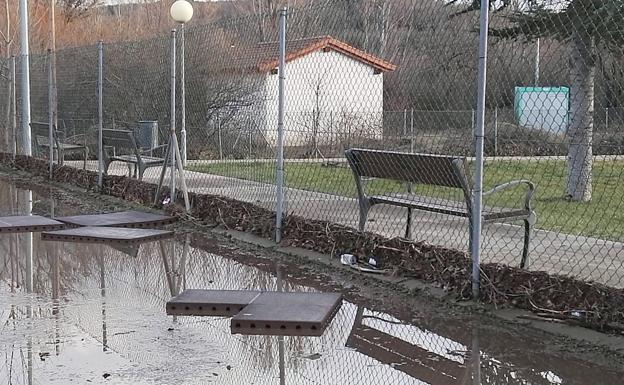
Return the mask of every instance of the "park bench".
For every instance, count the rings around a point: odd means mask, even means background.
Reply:
[[[411,211],[413,209],[467,218],[472,229],[472,185],[466,157],[406,153],[361,149],[348,149],[345,154],[354,175],[358,194],[359,208],[359,230],[364,231],[369,211],[372,206],[379,204],[393,205],[409,209],[406,230],[406,238],[410,237]],[[487,196],[524,184],[527,189],[520,208],[482,207],[482,222],[505,222],[515,220],[524,220],[524,241],[522,257],[520,265],[523,269],[527,261],[532,228],[537,217],[531,207],[531,202],[536,186],[528,180],[514,180],[497,186],[482,195]],[[411,186],[407,193],[395,193],[368,195],[365,190],[365,178],[374,178],[387,179],[411,184],[443,187],[461,190],[462,200],[448,200],[411,193]],[[472,232],[470,232],[470,245],[472,242]]]
[[[102,132],[102,140],[104,148],[103,155],[103,160],[104,172],[108,173],[109,166],[112,162],[117,161],[125,163],[128,165],[130,177],[132,177],[132,171],[134,168],[134,176],[141,180],[146,169],[161,166],[165,163],[165,159],[160,157],[153,156],[154,153],[167,147],[166,145],[156,148],[144,149],[138,148],[133,132],[128,130],[110,129],[104,129]]]
[[[57,155],[60,166],[64,163],[65,154],[76,152],[82,153],[84,157],[83,167],[85,170],[89,151],[87,144],[78,144],[74,143],[78,138],[83,137],[84,139],[84,135],[77,135],[70,137],[66,137],[53,126],[53,150]],[[36,155],[39,157],[44,157],[48,155],[49,149],[49,123],[35,122],[31,122],[32,136],[35,146]]]

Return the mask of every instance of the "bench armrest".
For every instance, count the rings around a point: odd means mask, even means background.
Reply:
[[[86,136],[85,134],[77,134],[68,137],[58,138],[59,141],[65,143],[80,144],[84,144],[84,140]],[[80,138],[81,142],[77,142]]]
[[[533,196],[535,192],[536,187],[534,183],[528,180],[515,180],[497,185],[490,190],[483,192],[483,196],[491,195],[523,184],[527,186],[527,191],[525,195],[525,208],[531,211],[531,201]]]
[[[162,144],[164,145],[160,145],[153,148],[147,149],[139,149],[139,153],[142,155],[148,155],[156,153],[161,153],[163,157],[164,156],[164,152],[163,149],[166,149],[168,145],[169,144]]]

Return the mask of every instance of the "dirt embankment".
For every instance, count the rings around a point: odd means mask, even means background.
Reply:
[[[535,312],[538,316],[608,332],[624,334],[624,290],[612,288],[601,284],[576,280],[572,278],[525,270],[498,264],[482,264],[481,269],[482,290],[480,301],[497,306],[513,306]],[[300,247],[331,255],[335,255],[347,251],[359,256],[376,255],[397,275],[415,278],[443,288],[461,299],[469,299],[471,295],[471,261],[465,252],[397,238],[390,239],[373,233],[361,233],[351,228],[322,221],[313,221],[288,214],[283,227],[283,245]],[[189,193],[192,206],[191,217],[208,225],[243,231],[266,238],[273,238],[275,230],[275,213],[251,204],[217,196]],[[106,176],[104,180],[102,192],[132,202],[150,206],[168,196],[166,187],[155,200],[156,185],[120,176]],[[74,185],[89,190],[97,190],[97,173],[68,167],[54,167],[53,181]],[[8,154],[0,155],[0,164],[25,171],[38,176],[48,177],[48,164],[42,160],[19,156],[13,160]],[[169,205],[164,209],[181,216],[187,216],[178,201],[176,205]]]

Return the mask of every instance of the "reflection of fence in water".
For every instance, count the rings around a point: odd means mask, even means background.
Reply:
[[[68,319],[115,354],[158,372],[162,368],[170,368],[172,351],[180,358],[180,364],[168,373],[159,374],[164,379],[217,370],[213,367],[217,361],[235,368],[219,379],[227,383],[242,383],[252,376],[259,383],[272,383],[277,376],[278,344],[276,337],[230,336],[229,319],[180,317],[175,321],[165,315],[164,304],[171,296],[165,266],[155,243],[143,245],[138,257],[132,258],[108,246],[66,244],[59,250],[64,273],[61,282],[68,305],[61,308],[61,318]],[[345,301],[340,311],[321,338],[286,337],[287,383],[351,383],[410,384],[420,380],[435,384],[446,379],[452,382],[470,375],[471,341],[464,331],[456,331],[445,337],[414,325],[409,325],[390,315],[370,310]],[[177,243],[175,252],[168,255],[172,275],[191,288],[254,289],[272,290],[277,287],[273,274],[191,247],[185,268],[179,264],[183,245]],[[512,355],[503,357],[503,351],[496,347],[497,332],[482,333],[481,373],[484,384],[524,384],[528,379],[534,384],[551,384],[553,379],[575,375],[567,369],[559,373],[561,362],[544,360],[537,357],[522,364],[524,358]],[[44,247],[36,249],[35,268],[43,272],[37,276],[40,281],[50,281],[51,266]],[[51,296],[49,283],[41,282],[38,287],[43,298]],[[314,290],[284,281],[287,291]],[[41,316],[51,316],[50,311],[42,309]],[[6,279],[6,272],[0,269],[0,279]],[[171,332],[163,332],[170,326],[176,329]],[[169,242],[166,247],[170,252],[173,244]]]

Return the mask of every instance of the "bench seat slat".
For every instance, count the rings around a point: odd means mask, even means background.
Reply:
[[[372,196],[368,198],[372,204],[388,204],[403,207],[410,208],[461,217],[468,217],[469,213],[464,202],[412,194],[388,194],[390,195]],[[510,218],[519,218],[526,217],[530,214],[529,211],[524,209],[484,206],[483,209],[483,220],[488,221]]]
[[[84,145],[78,145],[66,143],[59,143],[61,149],[67,151],[74,150],[78,150],[82,151],[86,148],[85,147]],[[45,148],[49,148],[49,145],[46,141],[46,143],[41,143],[39,144],[40,146]],[[57,150],[57,148],[56,144],[52,147]]]
[[[118,155],[116,156],[111,156],[110,159],[114,161],[118,161],[130,163],[138,163],[138,158],[134,155]],[[153,164],[164,163],[164,159],[162,158],[161,158],[143,156],[142,155],[141,160],[144,164]]]
[[[391,194],[387,195],[381,195],[369,197],[371,204],[387,204],[410,208],[412,208],[463,217],[467,216],[466,206],[464,202],[455,201],[436,198],[426,197],[420,195],[410,194]]]

